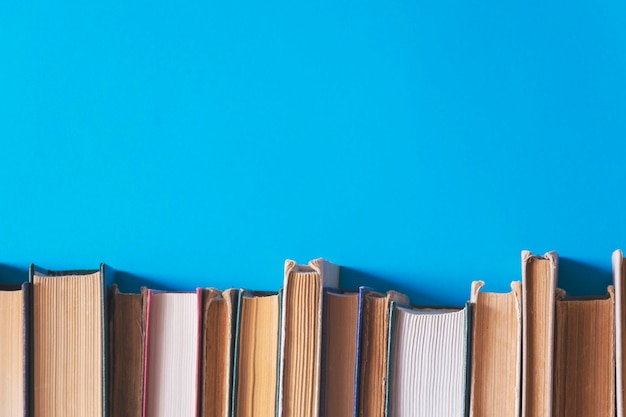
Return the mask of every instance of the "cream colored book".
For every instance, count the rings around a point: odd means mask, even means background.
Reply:
[[[614,343],[615,339],[614,300],[613,287],[609,286],[607,296],[596,296],[565,298],[565,291],[557,291],[556,312],[555,393],[554,417],[615,417],[615,352]]]
[[[286,260],[285,267],[282,308],[281,343],[281,359],[278,400],[278,417],[319,417],[321,360],[323,308],[323,287],[338,287],[339,267],[322,259],[316,259],[305,265],[300,265],[291,260]]]
[[[471,298],[474,308],[472,355],[471,401],[470,417],[518,417],[520,412],[521,387],[522,305],[521,282],[511,282],[511,291],[507,293],[480,292],[484,284],[482,281],[475,281],[472,285],[472,294]]]
[[[198,408],[201,327],[202,290],[198,288],[195,292],[164,292],[149,290],[147,300],[144,390],[144,417],[196,417]]]
[[[469,372],[469,341],[471,325],[471,303],[467,303],[463,309],[422,308],[392,305],[389,383],[388,417],[466,417],[469,394],[468,378]]]
[[[522,278],[523,324],[522,417],[553,417],[554,349],[555,327],[555,307],[557,280],[558,256],[555,252],[549,252],[541,256],[534,256],[530,251],[522,251]]]
[[[616,413],[617,417],[625,417],[626,397],[625,387],[626,369],[626,305],[626,284],[624,281],[626,278],[626,263],[623,254],[621,250],[615,250],[612,255],[612,260],[613,276],[615,296],[615,337],[616,359]]]

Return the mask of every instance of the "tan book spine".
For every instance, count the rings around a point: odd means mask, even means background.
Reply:
[[[522,404],[522,417],[553,417],[553,386],[554,366],[555,298],[556,294],[558,259],[556,252],[549,252],[541,256],[535,256],[529,251],[522,251],[523,337]]]
[[[474,305],[474,320],[472,352],[471,405],[470,417],[518,417],[520,412],[522,324],[522,305],[521,282],[511,282],[511,293],[497,293],[479,292],[485,283],[476,280],[472,285],[472,293],[471,300]]]
[[[615,417],[615,397],[614,296],[613,287],[609,285],[607,297],[587,297],[565,298],[565,291],[557,291],[556,311],[555,396],[554,417]]]
[[[290,259],[285,262],[281,333],[281,358],[278,400],[278,417],[318,417],[319,415],[323,306],[322,288],[327,287],[338,287],[339,267],[321,258],[311,261],[306,265],[299,265]]]

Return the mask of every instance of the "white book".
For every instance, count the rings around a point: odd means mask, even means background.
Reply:
[[[615,343],[616,365],[616,417],[624,417],[625,396],[624,385],[624,380],[626,373],[624,367],[624,349],[626,345],[624,342],[625,333],[624,328],[626,321],[624,316],[626,312],[624,306],[626,300],[624,292],[624,280],[626,276],[625,271],[626,264],[621,250],[615,250],[612,255],[612,261],[614,285],[615,297]]]
[[[199,353],[201,314],[201,290],[191,293],[180,293],[160,292],[149,290],[147,302],[148,307],[146,327],[144,393],[144,417],[193,417],[197,416],[198,395]]]
[[[468,339],[470,324],[470,303],[464,309],[424,309],[404,307],[393,304],[392,313],[390,356],[388,414],[392,417],[464,417],[468,410],[467,404],[468,394]]]

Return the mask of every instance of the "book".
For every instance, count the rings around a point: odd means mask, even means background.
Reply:
[[[231,289],[222,291],[212,288],[202,290],[202,325],[200,402],[199,417],[230,417],[232,400],[231,393],[234,345],[237,307],[239,290]]]
[[[276,417],[277,399],[279,329],[281,301],[280,294],[275,292],[250,291],[242,290],[239,295],[239,307],[237,322],[237,333],[235,346],[235,368],[233,417]]]
[[[522,400],[522,417],[553,417],[553,386],[554,364],[555,311],[558,259],[556,252],[549,252],[541,256],[536,256],[525,250],[522,254],[522,306],[523,315]]]
[[[285,262],[284,282],[282,307],[280,371],[278,401],[278,417],[319,417],[319,412],[323,303],[322,288],[327,287],[338,287],[339,267],[322,259],[314,259],[307,265],[299,265],[290,259]]]
[[[356,407],[358,338],[359,334],[359,314],[361,301],[360,292],[328,288],[323,291],[323,299],[322,361],[320,399],[320,414],[326,417],[346,417],[355,415]]]
[[[144,417],[168,417],[172,416],[187,417],[196,417],[198,407],[198,383],[200,355],[200,344],[202,296],[201,288],[194,292],[164,292],[149,290],[147,300],[146,340],[145,347],[144,404],[143,413]]]
[[[403,306],[392,302],[391,311],[388,408],[388,417],[464,417],[468,415],[470,362],[469,356],[471,331],[472,305],[468,302],[464,308],[424,308]]]
[[[484,285],[484,281],[474,281],[472,285],[471,301],[474,305],[472,352],[471,401],[470,417],[518,417],[520,412],[521,390],[522,306],[521,281],[511,282],[511,291],[507,293],[497,293],[480,291]]]
[[[607,296],[597,296],[565,298],[565,291],[557,291],[556,311],[555,394],[554,417],[615,417],[615,353],[614,344],[615,340],[614,301],[613,287],[609,286]]]
[[[110,380],[110,412],[112,416],[142,417],[143,409],[143,387],[144,367],[146,314],[147,306],[147,288],[142,288],[140,293],[121,293],[116,284],[113,284],[111,294],[109,307],[110,337],[109,360]]]
[[[30,265],[30,281],[32,285],[33,305],[32,319],[33,413],[38,417],[107,416],[107,370],[106,363],[108,343],[107,296],[108,286],[113,280],[114,271],[102,263],[99,270],[53,271]]]
[[[360,290],[361,296],[360,316],[361,322],[359,326],[358,375],[357,381],[358,389],[357,396],[358,400],[357,413],[359,417],[384,417],[386,409],[388,354],[389,343],[388,342],[390,318],[390,302],[406,305],[410,302],[406,295],[393,291],[382,294],[362,287]]]
[[[21,284],[0,284],[0,405],[0,415],[10,417],[31,416],[30,391],[31,368],[29,359],[30,353],[30,342],[31,286],[29,282]]]
[[[613,277],[615,300],[615,332],[616,366],[616,417],[625,417],[626,397],[625,384],[626,372],[626,292],[626,264],[625,259],[621,250],[615,250],[612,255],[612,261]]]

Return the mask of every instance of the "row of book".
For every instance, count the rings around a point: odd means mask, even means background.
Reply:
[[[411,306],[406,296],[393,290],[384,294],[365,288],[354,291],[338,288],[340,267],[319,258],[304,266],[286,260],[283,289],[273,292],[205,288],[190,292],[166,292],[144,289],[138,294],[121,294],[113,283],[114,271],[103,264],[98,271],[48,271],[31,266],[29,282],[0,288],[0,415],[48,417],[97,416],[169,417],[173,416],[250,417],[569,417],[573,416],[624,417],[624,316],[626,265],[621,250],[613,254],[614,284],[603,297],[569,298],[557,287],[558,257],[553,251],[539,257],[522,251],[522,282],[513,282],[509,293],[482,292],[482,281],[472,282],[470,301],[461,308],[432,308]]]

